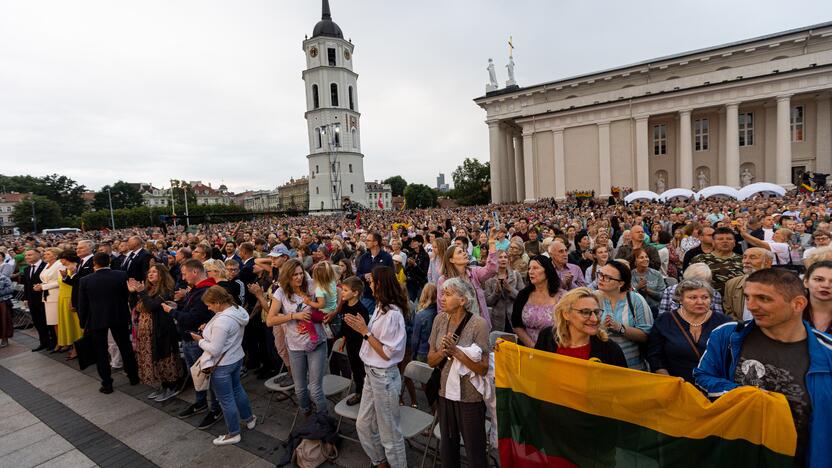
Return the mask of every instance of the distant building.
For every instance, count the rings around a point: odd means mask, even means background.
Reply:
[[[382,209],[389,210],[393,208],[392,201],[392,189],[390,184],[385,184],[378,181],[373,182],[366,182],[365,184],[367,200],[367,208],[377,210]]]
[[[309,179],[305,176],[298,179],[292,179],[284,185],[279,186],[277,190],[279,198],[278,206],[280,210],[308,210],[310,197],[309,192]]]
[[[196,197],[197,205],[214,205],[231,204],[232,202],[231,195],[227,190],[226,185],[220,185],[218,189],[213,189],[210,182],[207,186],[200,181],[193,181],[188,183],[190,184],[190,189],[194,191]]]
[[[445,181],[445,177],[444,173],[439,173],[438,177],[437,178],[436,189],[441,192],[446,192],[450,190],[449,187],[449,183],[448,185]]]
[[[243,200],[243,205],[246,210],[260,212],[273,210],[277,207],[271,208],[269,202],[270,194],[277,191],[261,190],[253,191]]]
[[[144,205],[152,208],[157,207],[168,207],[170,204],[170,190],[157,188],[148,183],[128,183],[137,189],[142,196]]]
[[[0,233],[10,233],[16,226],[12,216],[14,207],[18,203],[28,199],[30,195],[27,193],[21,193],[14,192],[10,193],[0,193]]]

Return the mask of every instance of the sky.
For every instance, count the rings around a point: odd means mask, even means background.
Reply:
[[[0,175],[64,174],[94,190],[118,180],[168,186],[170,179],[199,180],[237,192],[252,189],[270,189],[308,172],[304,86],[300,75],[306,62],[300,45],[322,15],[320,0],[135,0],[131,1],[61,0],[0,0]],[[488,135],[484,112],[472,101],[485,93],[487,58],[494,58],[501,87],[506,79],[507,39],[513,36],[517,82],[525,86],[832,20],[832,1],[605,1],[381,0],[330,0],[333,18],[356,47],[352,66],[357,73],[365,177],[369,182],[400,174],[408,181],[435,186],[437,173],[444,172],[449,183],[454,169],[467,157],[488,160]]]

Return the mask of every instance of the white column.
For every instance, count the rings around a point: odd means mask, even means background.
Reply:
[[[536,201],[535,184],[535,173],[534,166],[535,156],[533,134],[524,132],[522,137],[523,141],[523,170],[525,194],[524,202],[529,203]]]
[[[790,175],[792,158],[791,153],[790,109],[790,95],[777,97],[776,159],[776,183],[783,186],[791,186],[791,179]]]
[[[830,101],[830,95],[822,95],[816,99],[816,149],[815,153],[816,157],[816,172],[828,174],[832,171],[832,119]],[[804,122],[808,119],[804,118]]]
[[[524,146],[523,137],[515,135],[513,138],[514,140],[515,154],[515,186],[516,190],[515,195],[515,201],[522,202],[525,197],[524,157]]]
[[[693,161],[692,163],[691,113],[690,109],[680,110],[679,141],[679,152],[678,183],[678,187],[682,188],[689,189],[693,186]]]
[[[515,202],[516,186],[515,159],[514,139],[511,129],[507,128],[504,130],[505,136],[506,154],[503,187],[503,192],[504,202]]]
[[[649,116],[640,116],[635,118],[635,129],[636,155],[634,173],[635,171],[635,190],[650,190],[649,181],[648,136],[649,138],[648,122]]]
[[[599,163],[599,191],[595,196],[602,197],[609,197],[611,193],[611,158],[610,135],[610,122],[597,123],[598,133]]]
[[[555,172],[554,177],[555,182],[554,193],[555,199],[565,199],[565,154],[564,133],[564,129],[557,129],[553,131],[554,163]]]
[[[488,122],[490,142],[490,171],[491,197],[492,203],[503,203],[501,183],[502,173],[502,162],[504,158],[505,148],[505,142],[499,122]]]
[[[726,130],[725,141],[726,145],[725,162],[725,185],[737,188],[740,186],[739,173],[739,141],[738,118],[738,103],[730,103],[726,105]]]

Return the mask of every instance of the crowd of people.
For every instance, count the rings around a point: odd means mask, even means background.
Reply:
[[[357,220],[342,215],[260,219],[238,223],[205,224],[186,230],[181,226],[84,232],[78,235],[3,237],[0,255],[0,347],[13,335],[11,301],[17,281],[41,342],[34,351],[67,352],[67,360],[75,359],[74,342],[88,334],[97,351],[102,393],[112,393],[111,367],[123,368],[133,385],[140,382],[156,389],[147,397],[161,403],[179,394],[183,381],[194,380],[196,401],[178,415],[182,419],[205,413],[199,427],[205,429],[224,418],[228,432],[214,441],[218,446],[240,442],[243,425],[252,430],[257,423],[241,379],[249,373],[293,387],[303,417],[330,414],[322,384],[334,340],[345,337],[346,370],[356,385],[346,404],[359,407],[356,428],[364,451],[374,466],[406,467],[405,444],[400,427],[400,404],[418,405],[416,386],[402,375],[408,361],[421,361],[436,370],[437,383],[424,388],[441,433],[440,453],[446,466],[459,466],[461,439],[471,466],[486,466],[489,443],[486,427],[493,375],[489,368],[490,333],[515,338],[520,345],[575,358],[677,377],[698,386],[711,399],[740,385],[751,385],[787,396],[798,435],[797,459],[808,466],[830,466],[832,460],[823,443],[830,436],[832,393],[832,196],[791,192],[784,197],[742,201],[714,199],[624,204],[614,200],[572,200],[445,209],[363,212]],[[194,371],[209,376],[207,385],[191,375]]]

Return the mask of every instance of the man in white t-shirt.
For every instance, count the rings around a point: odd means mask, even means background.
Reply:
[[[793,233],[789,230],[784,228],[775,231],[770,241],[762,241],[751,235],[744,224],[740,224],[739,229],[741,235],[748,243],[750,247],[759,247],[773,252],[775,256],[774,265],[786,265],[790,263],[791,251],[788,243]]]

